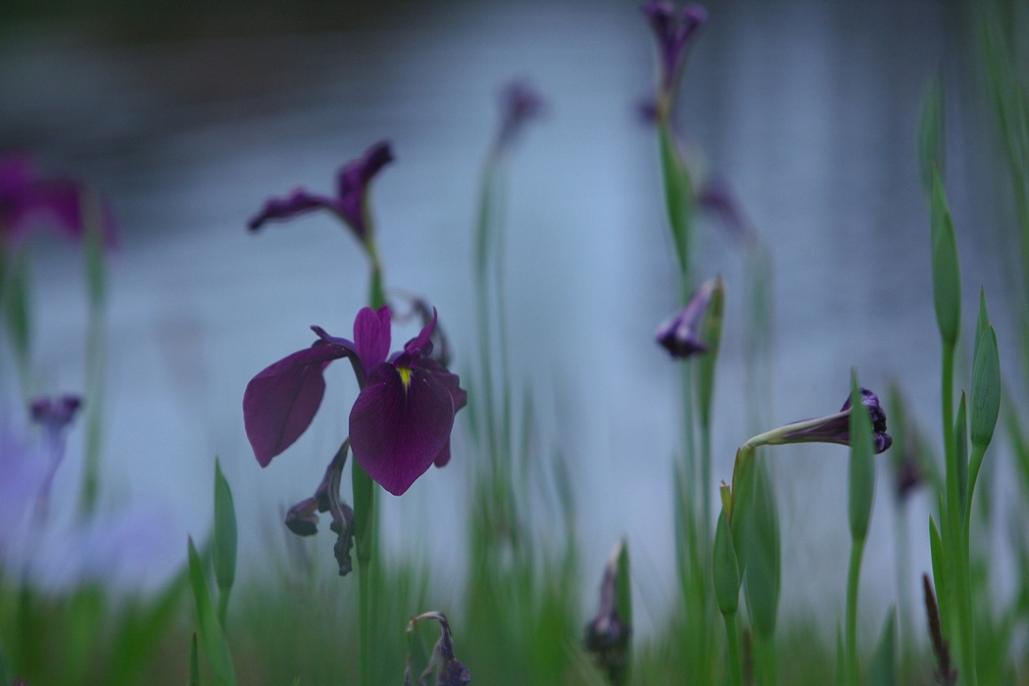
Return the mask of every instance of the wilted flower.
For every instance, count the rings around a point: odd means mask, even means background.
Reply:
[[[86,215],[83,199],[85,191],[79,183],[63,178],[51,178],[42,176],[27,156],[16,154],[0,155],[0,244],[20,240],[29,231],[37,227],[54,227],[70,238],[81,241],[85,233]],[[107,243],[114,244],[113,222],[104,208],[102,229]]]
[[[686,53],[697,31],[707,21],[707,11],[699,4],[687,4],[679,10],[670,0],[650,0],[642,8],[657,39],[661,69],[661,90],[665,97],[669,97],[675,88],[685,60]]]
[[[542,115],[545,109],[545,102],[541,95],[525,81],[516,80],[509,83],[502,91],[500,97],[501,122],[498,132],[497,145],[498,149],[510,145],[524,127],[526,123]]]
[[[807,442],[830,443],[850,446],[850,423],[851,401],[849,396],[840,411],[834,414],[820,418],[798,421],[750,439],[750,445],[803,443]],[[862,404],[867,408],[873,429],[874,448],[876,453],[881,453],[890,447],[892,439],[887,430],[885,413],[876,394],[866,388],[861,389]]]
[[[370,476],[392,494],[401,495],[433,463],[442,468],[450,460],[450,435],[455,415],[467,402],[457,376],[431,357],[436,315],[402,350],[389,355],[391,316],[388,306],[377,309],[363,308],[355,319],[353,341],[331,336],[319,327],[312,327],[319,338],[312,346],[292,354],[266,368],[251,380],[244,394],[243,407],[247,434],[259,463],[264,466],[293,443],[306,430],[317,411],[325,391],[324,370],[334,359],[349,358],[361,389],[350,414],[350,443],[357,461]]]
[[[366,206],[370,183],[380,170],[394,159],[390,144],[386,141],[380,141],[369,147],[361,157],[346,164],[337,173],[336,196],[330,197],[311,193],[301,188],[296,189],[289,196],[269,199],[260,212],[248,221],[250,231],[256,231],[269,221],[288,220],[315,210],[328,210],[348,225],[362,243],[367,245],[371,228],[367,213]]]
[[[705,281],[694,293],[681,311],[664,322],[657,330],[656,339],[674,358],[687,358],[695,354],[706,352],[707,346],[700,339],[700,327],[712,295],[718,283],[718,277]]]
[[[464,686],[472,682],[469,670],[455,657],[452,635],[449,623],[446,617],[442,612],[430,611],[411,618],[408,624],[407,631],[412,633],[418,621],[429,620],[434,620],[438,622],[440,627],[440,637],[435,645],[432,655],[424,670],[419,676],[417,682],[413,681],[409,655],[404,680],[405,686],[427,685],[429,676],[435,672],[436,678],[436,686]]]
[[[344,576],[352,570],[352,563],[350,553],[353,541],[353,509],[339,499],[341,476],[349,451],[349,439],[344,441],[327,468],[314,496],[304,499],[294,505],[286,512],[285,525],[298,536],[308,536],[316,534],[320,512],[329,512],[332,518],[330,529],[338,535],[334,551],[339,567],[340,576]]]

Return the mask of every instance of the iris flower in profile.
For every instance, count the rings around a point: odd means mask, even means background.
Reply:
[[[393,495],[402,495],[432,464],[442,467],[450,461],[450,435],[456,413],[466,404],[466,395],[455,375],[433,358],[431,338],[438,319],[434,311],[432,320],[399,351],[390,354],[391,316],[388,306],[377,309],[363,308],[355,319],[353,341],[332,336],[319,327],[313,327],[318,339],[308,348],[292,354],[266,368],[251,380],[244,394],[243,405],[246,433],[259,463],[263,467],[297,440],[311,423],[325,393],[324,369],[334,360],[347,358],[351,363],[361,389],[349,416],[349,439],[356,460],[372,478]]]
[[[850,446],[850,427],[851,401],[849,395],[839,412],[819,418],[798,421],[759,435],[747,441],[753,446],[804,443],[831,443]],[[873,429],[873,438],[875,453],[882,453],[892,445],[892,438],[887,432],[887,418],[877,395],[868,389],[861,388],[862,403],[868,411]]]
[[[0,155],[0,244],[18,242],[34,229],[53,228],[72,240],[83,240],[87,225],[84,199],[85,190],[81,184],[66,178],[55,178],[43,176],[29,158],[22,154]],[[102,226],[105,243],[112,246],[115,242],[113,222],[105,207]]]
[[[371,226],[367,211],[367,201],[370,184],[380,170],[395,159],[389,141],[379,141],[368,148],[362,156],[345,164],[337,173],[335,196],[327,196],[312,193],[302,188],[297,188],[287,196],[268,199],[261,211],[249,220],[248,226],[251,231],[257,231],[268,222],[290,220],[298,216],[318,210],[327,210],[335,215],[349,227],[364,245],[368,246]]]
[[[471,675],[467,667],[456,658],[451,627],[447,618],[443,613],[436,611],[429,611],[411,618],[408,624],[407,633],[413,632],[417,623],[426,620],[435,620],[440,625],[440,637],[434,647],[428,663],[416,682],[411,669],[411,657],[409,654],[404,676],[404,686],[427,686],[429,678],[434,672],[436,686],[465,686],[471,683]]]
[[[543,115],[546,107],[544,99],[527,81],[515,80],[507,84],[502,91],[500,97],[501,122],[497,139],[497,148],[502,149],[510,145],[520,134],[528,122]]]
[[[657,40],[661,71],[661,92],[666,97],[671,96],[678,82],[688,49],[699,30],[707,20],[707,12],[702,5],[688,4],[679,9],[670,0],[649,0],[642,9],[648,20]]]
[[[656,339],[674,358],[687,358],[693,355],[707,351],[707,347],[700,337],[700,328],[709,303],[718,282],[717,277],[706,281],[696,290],[682,310],[665,321],[657,330]]]

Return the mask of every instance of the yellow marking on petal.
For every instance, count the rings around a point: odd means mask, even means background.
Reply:
[[[411,380],[411,369],[406,367],[397,367],[397,370],[402,382],[405,391],[409,388]]]

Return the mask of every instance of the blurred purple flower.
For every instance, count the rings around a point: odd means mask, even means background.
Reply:
[[[68,394],[50,397],[40,397],[32,401],[30,405],[30,414],[33,422],[49,429],[60,430],[66,427],[74,418],[83,403],[80,397]]]
[[[707,21],[707,12],[702,5],[688,4],[678,10],[671,0],[649,0],[642,8],[657,39],[661,68],[661,90],[666,97],[671,95],[674,90],[685,59],[686,53],[697,31]]]
[[[713,278],[704,282],[693,294],[684,308],[664,322],[657,330],[656,339],[674,358],[687,358],[695,354],[706,352],[707,347],[700,339],[700,326],[718,279]]]
[[[783,444],[809,442],[832,443],[850,446],[850,425],[851,401],[849,396],[839,412],[822,418],[800,421],[784,427],[777,439],[771,442]],[[873,429],[874,439],[874,449],[876,453],[884,452],[892,443],[892,438],[887,432],[886,415],[876,394],[867,389],[861,388],[862,403],[868,410]]]
[[[924,480],[921,468],[915,456],[909,451],[904,451],[903,455],[895,464],[895,486],[897,499],[903,502],[922,484]]]
[[[395,159],[388,141],[379,141],[368,148],[361,157],[346,164],[337,173],[336,195],[332,197],[313,194],[299,187],[286,197],[269,199],[260,212],[249,220],[248,226],[251,231],[259,230],[266,222],[288,220],[311,211],[324,209],[333,213],[352,230],[362,243],[367,244],[370,228],[366,206],[370,183],[382,168]]]
[[[312,327],[319,338],[312,346],[292,354],[266,368],[251,380],[244,394],[243,405],[246,433],[259,463],[263,467],[297,440],[312,422],[325,392],[324,370],[334,359],[349,358],[361,389],[349,416],[350,439],[355,458],[370,476],[392,494],[401,496],[432,463],[441,468],[450,461],[450,435],[456,413],[466,404],[466,392],[460,388],[459,378],[431,357],[431,337],[436,324],[436,315],[402,350],[389,355],[391,316],[388,306],[375,310],[365,307],[356,315],[353,341],[331,336],[319,327]]]
[[[81,398],[73,395],[61,395],[50,397],[40,397],[30,402],[30,415],[32,422],[43,427],[50,455],[46,477],[38,496],[38,505],[41,515],[45,515],[48,506],[53,481],[60,466],[64,460],[67,430],[77,414],[82,404]]]
[[[497,144],[498,150],[507,147],[517,138],[528,121],[541,117],[545,110],[545,102],[542,96],[525,81],[516,80],[509,83],[502,91],[500,97],[501,122],[498,133]]]
[[[697,192],[697,202],[701,209],[719,218],[735,239],[745,239],[751,237],[751,232],[747,221],[734,194],[728,184],[721,180],[715,179],[704,182]]]
[[[85,189],[77,182],[63,178],[43,177],[26,155],[13,153],[0,156],[0,244],[20,241],[31,231],[38,228],[54,227],[72,240],[82,240],[85,234],[86,214],[83,200]],[[113,246],[116,242],[113,221],[106,206],[103,210],[102,229],[107,246]]]

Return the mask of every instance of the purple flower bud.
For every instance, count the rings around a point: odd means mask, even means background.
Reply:
[[[921,468],[914,456],[910,451],[904,451],[903,455],[896,465],[895,470],[895,480],[896,496],[898,500],[905,501],[924,481]]]
[[[395,159],[388,141],[379,141],[366,150],[361,157],[346,164],[337,173],[336,196],[330,197],[311,193],[301,188],[295,189],[289,196],[269,199],[260,212],[249,220],[248,226],[251,231],[256,231],[269,221],[284,221],[309,212],[323,209],[332,212],[348,225],[362,243],[367,244],[371,228],[367,210],[368,191],[372,180],[383,167]]]
[[[38,228],[55,228],[73,240],[81,240],[85,234],[86,214],[83,199],[86,190],[78,183],[65,178],[50,178],[42,176],[27,156],[19,154],[0,155],[0,244],[19,241],[29,232]],[[111,248],[116,242],[113,220],[108,209],[104,206],[101,226],[106,244]]]
[[[689,4],[677,11],[675,4],[668,0],[650,0],[642,8],[657,39],[661,66],[662,92],[668,96],[674,90],[684,62],[686,53],[699,28],[707,21],[707,11],[699,4]]]
[[[788,443],[817,442],[850,445],[850,418],[851,403],[849,395],[838,413],[821,418],[796,422],[783,428],[778,436],[767,442],[784,444]],[[875,453],[882,453],[892,445],[892,437],[887,433],[886,416],[878,398],[871,390],[861,388],[862,403],[868,410],[872,425]]]
[[[718,279],[708,279],[696,290],[682,310],[665,321],[657,330],[656,339],[674,358],[687,358],[695,354],[706,352],[707,347],[700,339],[700,326]]]
[[[526,82],[522,81],[512,81],[502,91],[500,97],[501,123],[498,133],[497,148],[503,148],[508,146],[516,139],[527,122],[540,117],[545,112],[545,102],[541,95]]]
[[[609,676],[612,683],[619,683],[618,675],[624,673],[628,657],[628,647],[632,629],[626,618],[620,617],[617,608],[617,590],[620,547],[606,564],[600,590],[600,599],[597,613],[586,627],[584,641],[585,649],[595,656],[598,664]]]

